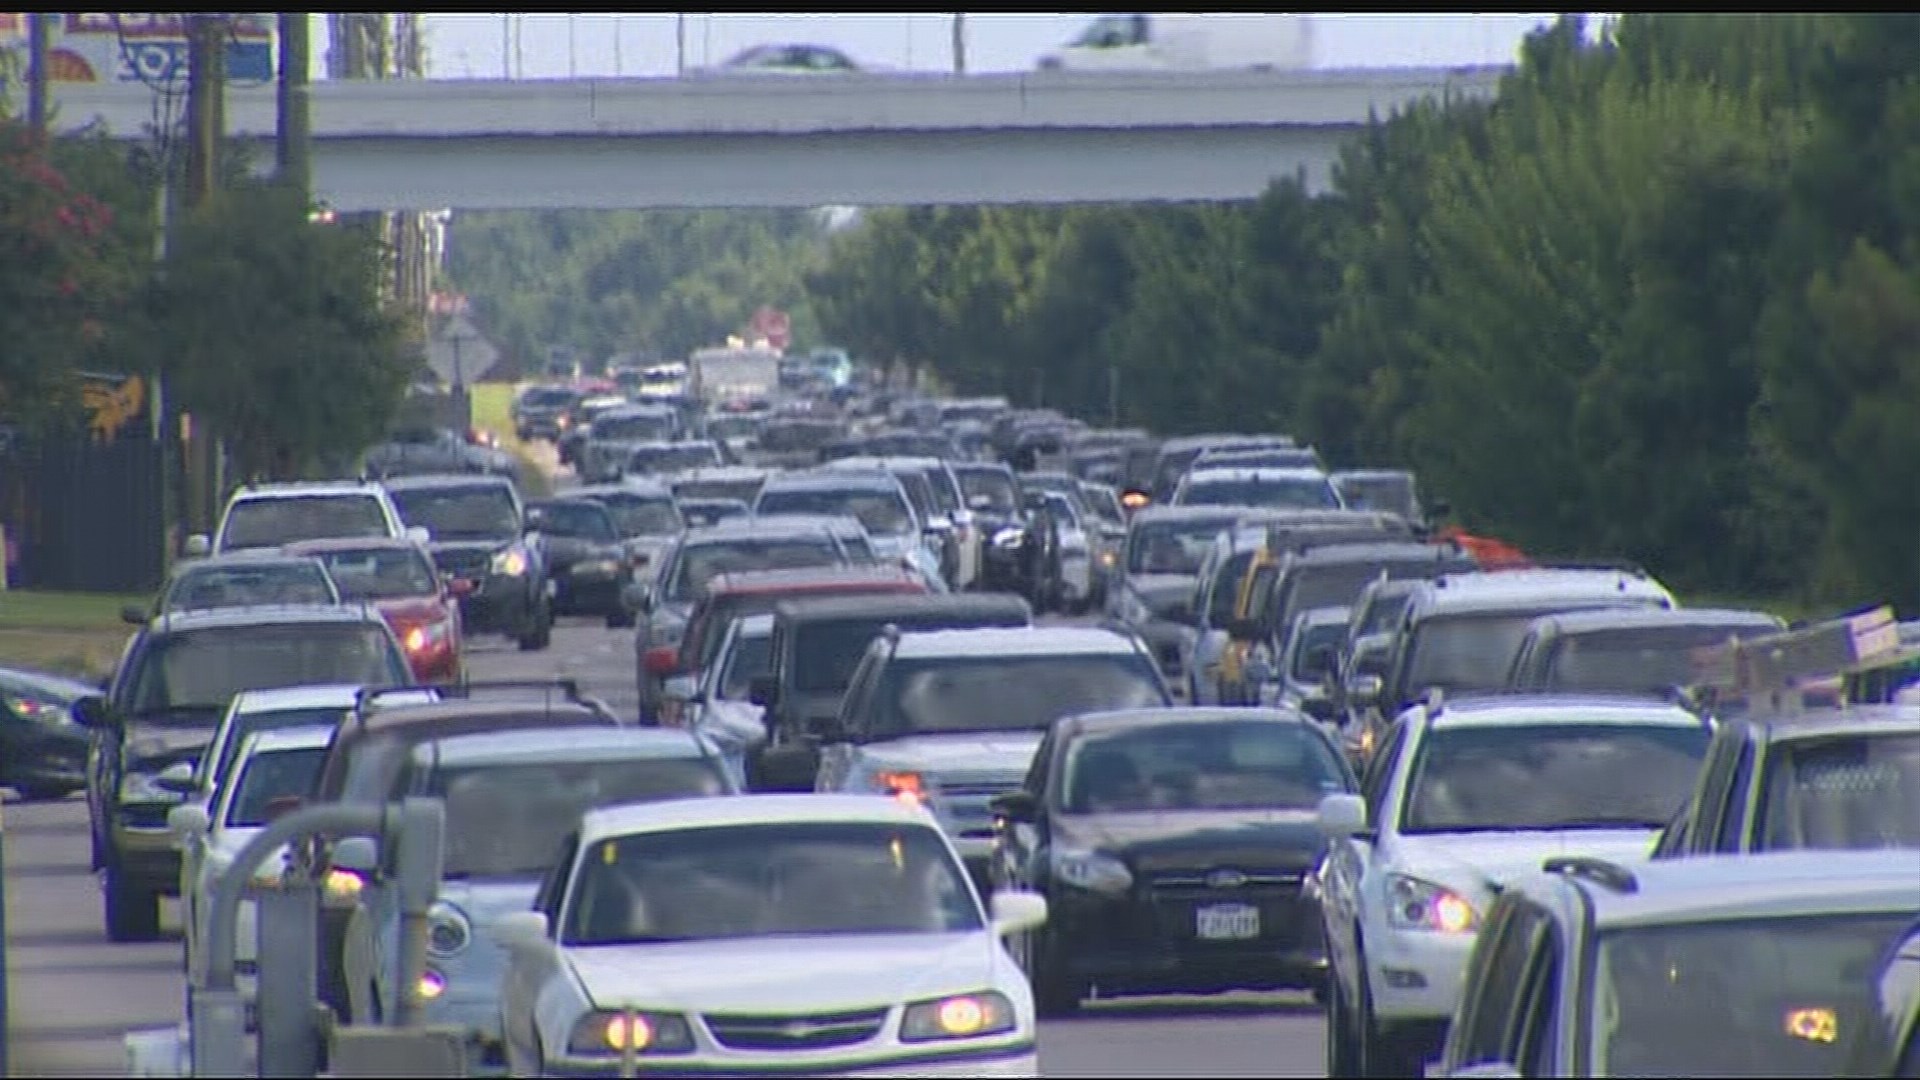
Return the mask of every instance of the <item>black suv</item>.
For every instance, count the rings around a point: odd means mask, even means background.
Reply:
[[[87,777],[94,870],[103,871],[107,937],[117,942],[154,940],[160,931],[159,898],[179,892],[180,857],[168,827],[167,814],[193,786],[193,768],[234,696],[242,691],[314,684],[401,685],[411,678],[405,654],[378,611],[372,607],[287,605],[177,612],[159,616],[134,636],[104,694],[81,698],[72,705],[75,720],[92,731]]]
[[[468,581],[472,589],[460,598],[463,629],[466,634],[503,634],[528,651],[544,649],[550,644],[554,610],[547,549],[542,537],[528,523],[525,508],[513,482],[501,477],[462,475],[422,476],[390,479],[384,483],[406,526],[426,528],[431,535],[430,548],[440,570],[453,578]]]

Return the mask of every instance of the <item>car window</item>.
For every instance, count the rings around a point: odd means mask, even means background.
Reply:
[[[762,490],[753,511],[760,515],[797,514],[854,517],[870,534],[895,535],[910,533],[915,529],[911,508],[899,493],[865,488],[828,489],[812,488]]]
[[[1308,686],[1319,685],[1332,668],[1336,652],[1345,635],[1345,623],[1306,624],[1290,645],[1293,650],[1291,676],[1298,683]]]
[[[389,536],[389,523],[378,499],[371,494],[355,493],[334,495],[277,496],[242,499],[230,504],[221,540],[221,550],[281,547],[301,540]]]
[[[877,935],[947,933],[979,930],[984,922],[964,873],[938,833],[930,826],[856,822],[797,822],[680,829],[633,834],[597,841],[578,867],[562,941],[569,945],[639,944],[792,935]]]
[[[1401,701],[1390,704],[1403,706],[1430,688],[1456,692],[1492,691],[1503,687],[1514,656],[1536,617],[1558,611],[1571,610],[1584,605],[1566,603],[1537,608],[1436,616],[1423,620],[1413,629]]]
[[[1761,850],[1920,848],[1920,732],[1859,732],[1820,738],[1788,741],[1772,750],[1765,771],[1757,845]]]
[[[1661,693],[1696,682],[1690,651],[1696,648],[1724,644],[1728,639],[1770,632],[1768,627],[1695,626],[1639,627],[1564,636],[1550,658],[1546,689],[1560,691]]]
[[[1347,790],[1346,774],[1323,736],[1304,725],[1254,720],[1211,723],[1173,723],[1089,734],[1074,742],[1063,765],[1062,810],[1074,814],[1274,809],[1311,810],[1327,795]]]
[[[228,772],[247,738],[255,733],[313,726],[335,727],[345,715],[345,708],[298,708],[268,711],[264,710],[242,712],[233,718],[224,737],[202,761],[200,768],[201,786],[217,790],[226,780]]]
[[[772,639],[769,634],[736,635],[720,680],[719,695],[722,700],[745,701],[749,699],[752,680],[770,673]]]
[[[590,497],[607,507],[621,536],[627,538],[639,537],[670,536],[679,532],[684,526],[679,510],[670,496],[649,496],[633,493],[605,492]]]
[[[715,443],[676,443],[668,446],[644,447],[634,450],[629,456],[626,467],[628,471],[644,475],[659,474],[722,464],[722,459]]]
[[[734,500],[750,506],[763,488],[764,478],[756,476],[736,479],[695,479],[676,481],[672,484],[673,495],[677,501]]]
[[[1325,478],[1303,477],[1251,477],[1207,478],[1189,482],[1181,488],[1178,501],[1180,505],[1217,505],[1285,509],[1337,509],[1341,505],[1337,495]]]
[[[1446,832],[1600,828],[1662,828],[1691,791],[1710,736],[1705,725],[1552,723],[1438,727],[1428,731],[1414,758],[1403,802],[1400,832],[1410,834]]]
[[[876,711],[867,717],[866,734],[875,738],[991,731],[1042,731],[1063,716],[1086,712],[1170,705],[1148,658],[1130,654],[1123,656],[1006,656],[907,661],[896,658],[889,668]]]
[[[550,536],[608,543],[616,541],[619,537],[611,515],[604,506],[586,500],[551,502],[540,506],[540,530]]]
[[[1198,521],[1176,520],[1134,525],[1129,533],[1127,552],[1127,571],[1133,574],[1168,574],[1191,575],[1197,573],[1216,537],[1230,522],[1211,518]]]
[[[1017,493],[1011,476],[996,469],[963,469],[958,472],[958,479],[969,502],[982,499],[986,505],[982,507],[986,512],[1005,515],[1013,513],[1017,505]]]
[[[595,418],[590,437],[596,441],[620,441],[631,442],[654,441],[669,439],[674,433],[674,424],[671,417],[663,415],[641,415]]]
[[[520,515],[511,489],[503,483],[436,488],[402,488],[393,492],[392,497],[403,521],[409,526],[426,528],[436,541],[470,541],[511,539],[520,533]]]
[[[333,584],[320,564],[311,562],[282,562],[253,567],[218,563],[196,565],[181,572],[167,592],[163,607],[165,611],[199,610],[270,604],[331,604],[339,600]]]
[[[433,567],[424,553],[414,548],[379,548],[348,551],[329,551],[319,555],[346,600],[355,602],[414,597],[430,597],[439,595],[440,583]]]
[[[1878,1022],[1872,995],[1873,974],[1887,947],[1912,922],[1911,910],[1899,914],[1861,913],[1708,921],[1604,931],[1596,949],[1593,979],[1592,1074],[1618,1076],[1709,1076],[1831,1077],[1849,1074],[1849,1062],[1892,1059],[1884,1025]]]
[[[268,807],[276,800],[289,796],[305,796],[311,789],[325,754],[324,747],[301,747],[253,753],[246,758],[235,782],[237,786],[229,802],[224,824],[228,828],[261,828],[269,823]]]
[[[1482,932],[1470,958],[1470,979],[1463,984],[1473,989],[1463,1028],[1455,1037],[1453,1056],[1457,1066],[1507,1061],[1507,1039],[1524,989],[1528,965],[1546,928],[1548,916],[1536,906],[1523,900],[1501,905]]]
[[[407,665],[382,624],[313,622],[201,628],[154,636],[139,656],[137,670],[131,673],[125,707],[130,714],[151,714],[170,709],[194,708],[221,709],[240,691],[320,684],[403,685],[411,681]]]
[[[829,536],[822,535],[782,538],[738,538],[687,545],[682,548],[666,593],[675,600],[690,600],[715,576],[726,573],[805,568],[840,565],[844,560],[839,547]]]

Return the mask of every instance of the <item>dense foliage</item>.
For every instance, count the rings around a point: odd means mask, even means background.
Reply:
[[[1696,591],[1813,591],[1832,601],[1889,600],[1920,609],[1920,490],[1888,474],[1920,458],[1920,90],[1920,15],[1628,15],[1597,40],[1573,17],[1537,34],[1493,102],[1431,102],[1377,123],[1345,153],[1332,192],[1312,198],[1287,181],[1245,206],[903,209],[878,212],[836,242],[808,285],[824,332],[871,355],[927,362],[956,387],[1045,403],[1166,431],[1281,427],[1313,441],[1342,463],[1412,462],[1467,521],[1544,551],[1628,553]]]
[[[524,368],[544,357],[548,345],[568,345],[598,359],[633,350],[680,357],[740,330],[757,307],[768,305],[788,311],[796,340],[813,340],[814,330],[802,278],[821,253],[825,233],[820,214],[805,210],[723,211],[565,211],[456,213],[449,230],[447,271],[451,287],[469,295],[478,318],[509,359]]]

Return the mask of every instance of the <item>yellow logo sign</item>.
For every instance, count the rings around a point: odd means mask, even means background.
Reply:
[[[81,389],[82,402],[89,412],[89,427],[95,442],[110,442],[118,436],[127,424],[142,414],[145,404],[144,381],[138,376],[129,376],[115,383],[90,378]]]

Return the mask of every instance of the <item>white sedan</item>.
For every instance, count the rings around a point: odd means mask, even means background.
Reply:
[[[588,812],[532,910],[496,921],[493,932],[512,954],[501,1001],[509,1071],[515,1075],[605,1075],[625,1064],[643,1075],[775,1074],[817,1076],[1026,1077],[1039,1075],[1031,987],[1003,940],[1045,922],[1045,900],[1033,893],[996,893],[987,913],[949,841],[926,810],[871,795],[760,795],[615,807]]]

